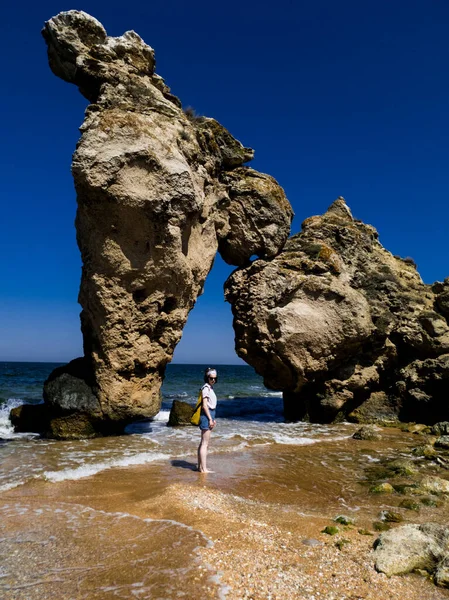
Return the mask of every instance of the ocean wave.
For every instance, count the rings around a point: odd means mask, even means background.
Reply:
[[[169,417],[170,413],[170,410],[161,410],[158,414],[151,418],[151,421],[155,421],[168,422]]]
[[[7,484],[0,485],[0,493],[13,489],[22,485],[26,482],[24,481],[17,481],[15,482],[11,482]]]
[[[166,460],[170,458],[170,455],[161,453],[154,453],[150,454],[145,452],[116,459],[113,459],[102,462],[85,465],[70,469],[65,469],[58,471],[45,471],[43,475],[45,479],[54,483],[69,480],[76,480],[94,475],[102,471],[113,468],[147,464],[159,460]]]
[[[23,400],[14,398],[9,398],[6,402],[0,406],[0,439],[8,440],[20,437],[28,437],[34,434],[16,434],[10,420],[10,411],[15,408],[23,404]]]

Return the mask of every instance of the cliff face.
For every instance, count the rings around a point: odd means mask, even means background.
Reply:
[[[449,338],[448,315],[449,281],[429,287],[423,283],[412,260],[396,258],[381,246],[375,228],[354,219],[343,199],[337,199],[324,215],[310,218],[303,223],[302,231],[288,240],[282,251],[272,260],[258,260],[248,267],[233,273],[225,285],[226,298],[232,304],[237,353],[263,376],[267,386],[284,391],[284,405],[287,418],[329,422],[345,418],[363,421],[390,419],[415,420],[427,423],[449,418],[445,389],[449,381]]]
[[[72,166],[78,205],[76,228],[83,266],[79,298],[85,358],[52,375],[45,387],[45,399],[57,414],[85,413],[100,432],[113,431],[134,418],[154,416],[160,408],[160,389],[165,369],[182,334],[183,327],[210,270],[217,250],[230,265],[245,266],[252,255],[268,258],[277,254],[289,235],[292,210],[276,180],[242,165],[253,158],[253,150],[244,147],[214,119],[187,115],[155,69],[154,52],[133,30],[117,38],[108,37],[100,22],[80,11],[67,11],[46,22],[43,34],[48,47],[49,65],[55,74],[70,83],[74,83],[89,102]]]

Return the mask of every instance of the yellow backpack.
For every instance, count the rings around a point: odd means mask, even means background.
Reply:
[[[202,403],[203,398],[202,397],[202,389],[200,389],[199,396],[198,395],[197,403],[195,407],[194,412],[190,420],[191,424],[196,426],[199,425],[201,413]]]

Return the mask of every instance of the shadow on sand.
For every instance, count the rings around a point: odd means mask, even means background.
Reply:
[[[193,471],[197,471],[197,467],[196,463],[189,462],[185,460],[183,460],[175,459],[171,461],[172,466],[179,468],[181,468],[188,469]]]

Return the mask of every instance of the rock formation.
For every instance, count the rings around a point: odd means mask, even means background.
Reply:
[[[109,37],[100,22],[82,11],[62,12],[46,23],[43,31],[51,69],[60,78],[76,85],[89,102],[72,166],[78,205],[76,221],[77,237],[83,263],[80,295],[84,357],[53,373],[45,385],[44,398],[54,419],[63,419],[66,428],[70,415],[83,416],[95,432],[112,433],[133,419],[154,416],[160,409],[160,389],[165,369],[182,334],[183,327],[210,270],[218,248],[227,263],[245,267],[253,255],[271,258],[281,249],[289,234],[293,212],[282,190],[274,179],[244,166],[253,156],[253,150],[244,147],[216,120],[184,112],[179,101],[156,72],[154,52],[133,30],[117,38]],[[59,437],[71,436],[65,429]]]
[[[294,420],[307,419],[318,422],[331,422],[345,418],[361,422],[401,419],[429,423],[449,419],[447,388],[449,380],[449,328],[447,323],[449,302],[449,280],[429,286],[423,283],[412,260],[396,257],[383,248],[373,227],[354,219],[343,198],[338,198],[325,214],[306,219],[300,233],[290,238],[280,253],[272,260],[262,259],[234,272],[225,284],[225,294],[233,309],[237,353],[263,376],[267,387],[283,391],[286,418]]]

